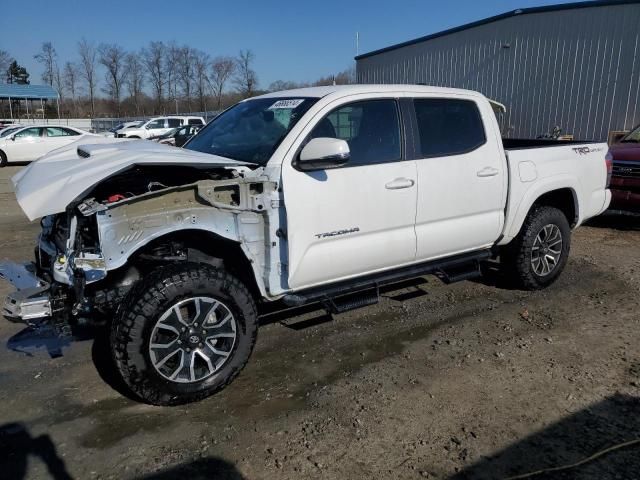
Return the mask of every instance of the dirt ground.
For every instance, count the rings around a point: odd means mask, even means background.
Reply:
[[[191,406],[162,408],[140,405],[122,396],[105,366],[103,346],[89,338],[62,347],[62,356],[55,357],[55,341],[26,334],[20,325],[0,322],[0,338],[6,347],[0,350],[0,478],[149,479],[192,478],[221,479],[358,479],[365,478],[498,479],[577,462],[608,447],[640,437],[640,218],[607,215],[575,232],[570,262],[560,280],[546,291],[532,293],[509,289],[498,277],[446,286],[432,276],[385,292],[379,305],[331,317],[318,310],[279,312],[263,315],[257,348],[247,368],[229,388],[212,398]],[[0,256],[15,260],[30,259],[38,225],[28,223],[15,202],[8,179],[19,167],[0,169]],[[575,468],[537,475],[535,479],[640,479],[640,445],[636,444],[611,452]],[[0,287],[0,298],[10,290],[4,282]]]

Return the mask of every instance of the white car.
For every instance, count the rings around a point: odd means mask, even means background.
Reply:
[[[132,129],[141,127],[145,122],[144,120],[139,121],[125,122],[120,124],[106,132],[101,133],[102,136],[109,138],[115,138],[118,131]]]
[[[33,161],[53,150],[57,149],[77,140],[83,136],[94,136],[94,135],[74,127],[53,125],[42,125],[38,126],[23,126],[5,136],[0,138],[0,167],[6,166],[8,163],[17,162],[28,162]]]
[[[608,184],[613,164],[604,142],[502,139],[492,105],[483,95],[471,91],[412,85],[352,85],[311,88],[272,93],[243,101],[218,116],[180,149],[142,141],[132,142],[104,139],[66,147],[32,164],[12,178],[18,202],[30,220],[43,217],[34,260],[26,265],[0,263],[0,273],[18,289],[7,297],[4,314],[13,321],[53,323],[64,334],[76,322],[109,317],[109,346],[120,377],[139,400],[158,405],[175,405],[201,399],[227,386],[246,364],[257,338],[259,304],[280,300],[291,307],[316,302],[335,313],[378,302],[380,286],[432,273],[448,283],[481,276],[484,261],[497,260],[516,288],[541,289],[555,282],[569,257],[572,230],[607,208],[611,195]]]
[[[163,117],[157,117],[150,119],[137,128],[127,128],[119,130],[115,133],[116,138],[122,138],[145,139],[158,136],[166,133],[172,129],[184,125],[205,125],[204,118],[200,117],[184,116],[165,116]]]

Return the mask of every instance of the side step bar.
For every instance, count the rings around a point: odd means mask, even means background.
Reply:
[[[336,283],[321,287],[316,287],[285,295],[282,301],[289,306],[297,306],[320,301],[332,312],[338,313],[362,306],[374,304],[378,301],[380,287],[408,279],[434,273],[446,283],[450,283],[480,276],[480,262],[493,256],[490,249],[459,255],[445,259],[432,261],[383,272]],[[361,298],[349,300],[341,298],[354,292],[362,292]],[[375,293],[365,292],[372,289]]]

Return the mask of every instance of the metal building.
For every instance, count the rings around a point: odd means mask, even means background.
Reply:
[[[358,83],[420,83],[476,90],[506,105],[508,111],[501,120],[504,136],[534,138],[558,126],[578,139],[606,140],[610,131],[630,129],[640,121],[640,0],[608,0],[583,2],[517,10],[452,29],[361,55],[356,58]]]

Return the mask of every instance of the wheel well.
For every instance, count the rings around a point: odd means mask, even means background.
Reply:
[[[162,257],[166,255],[167,251],[176,253],[183,252],[184,258],[175,261],[188,261],[206,263],[216,266],[224,266],[225,270],[241,280],[256,298],[261,298],[260,291],[250,262],[238,242],[226,239],[213,233],[201,230],[182,230],[159,237],[143,247],[127,262],[135,264],[146,262],[156,256],[159,263],[166,262]]]
[[[537,199],[532,208],[540,206],[547,206],[554,207],[562,211],[572,227],[576,225],[578,221],[578,211],[573,190],[569,188],[564,188],[545,193]]]

